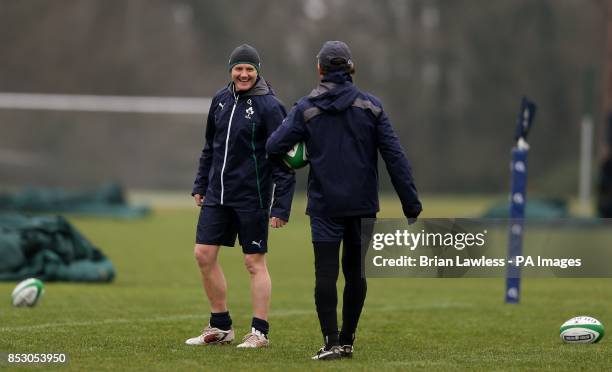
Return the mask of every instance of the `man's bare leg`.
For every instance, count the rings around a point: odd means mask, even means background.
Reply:
[[[227,312],[227,287],[225,278],[222,269],[218,263],[217,258],[220,247],[217,245],[210,245],[196,244],[194,250],[195,257],[201,273],[203,286],[207,295],[212,313]]]
[[[234,333],[231,327],[231,319],[227,310],[227,288],[225,278],[222,270],[217,261],[217,257],[220,247],[216,245],[210,245],[196,244],[194,250],[195,257],[201,273],[202,281],[205,292],[208,298],[211,310],[211,316],[209,326],[204,329],[201,335],[186,340],[186,344],[193,345],[227,344],[233,341],[234,337]]]
[[[271,281],[267,267],[265,254],[245,254],[245,264],[250,276],[250,285],[253,309],[253,316],[263,320],[268,320],[269,305],[271,296]]]
[[[253,309],[252,331],[245,336],[242,343],[237,346],[240,348],[257,348],[266,347],[270,344],[267,336],[269,329],[268,319],[269,305],[271,293],[271,282],[266,263],[265,254],[245,254],[244,258],[246,268],[250,275],[250,285]]]

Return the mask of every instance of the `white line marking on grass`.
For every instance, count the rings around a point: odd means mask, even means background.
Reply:
[[[48,323],[26,326],[4,327],[0,328],[0,332],[11,331],[33,330],[50,328],[73,327],[103,325],[127,323],[140,323],[161,322],[202,318],[205,316],[201,314],[189,314],[185,315],[177,315],[137,319],[131,319],[119,318],[88,321],[81,321],[58,323]]]
[[[27,331],[54,328],[71,327],[82,327],[106,325],[132,323],[145,323],[168,322],[195,319],[205,319],[206,313],[200,314],[190,314],[163,316],[135,319],[116,318],[99,320],[66,322],[60,323],[47,323],[31,325],[7,327],[1,327],[0,332],[4,332]],[[385,312],[414,309],[459,308],[474,307],[467,304],[455,304],[443,303],[441,304],[394,306],[387,306],[366,308],[368,312]],[[292,316],[316,314],[314,308],[307,310],[294,309],[271,311],[270,317],[288,317]]]
[[[201,314],[193,314],[175,315],[136,319],[132,319],[118,318],[87,321],[80,321],[57,323],[47,323],[32,325],[8,327],[1,327],[0,332],[19,331],[26,331],[31,330],[52,328],[92,326],[129,323],[146,323],[163,322],[196,319],[204,319],[207,315],[203,313]],[[270,315],[274,317],[286,317],[298,315],[305,315],[314,313],[314,310],[287,310],[285,311],[272,311]]]

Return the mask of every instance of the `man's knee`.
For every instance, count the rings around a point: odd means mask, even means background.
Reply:
[[[264,272],[268,269],[266,267],[265,254],[244,254],[244,262],[247,270],[251,275],[255,275],[259,273]]]
[[[345,278],[360,278],[362,273],[362,269],[364,266],[364,258],[361,254],[359,245],[349,247],[345,246],[343,254],[341,261],[342,261],[342,270]]]
[[[194,252],[195,258],[198,264],[202,268],[209,268],[216,264],[218,248],[215,246],[206,245],[200,244],[196,244],[194,248]]]
[[[338,277],[339,271],[339,265],[338,261],[339,257],[340,241],[313,241],[315,264],[315,276],[317,280],[333,280],[334,284]]]

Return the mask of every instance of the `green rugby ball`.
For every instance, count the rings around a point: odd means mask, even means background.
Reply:
[[[295,144],[291,150],[283,157],[283,161],[289,168],[294,169],[299,169],[304,167],[309,164],[308,157],[305,142],[300,142]]]
[[[35,306],[40,299],[44,293],[44,286],[43,282],[38,279],[34,278],[29,278],[19,283],[15,288],[12,293],[12,302],[14,306],[19,307],[30,307]]]
[[[602,323],[596,319],[588,316],[579,316],[571,319],[562,324],[560,328],[560,337],[563,342],[572,344],[597,343],[604,337],[604,327]]]

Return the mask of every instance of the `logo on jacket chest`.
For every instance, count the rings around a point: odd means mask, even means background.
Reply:
[[[254,114],[254,110],[252,106],[252,100],[250,99],[248,99],[247,102],[249,106],[245,111],[245,118],[250,120],[251,119],[253,114]]]

